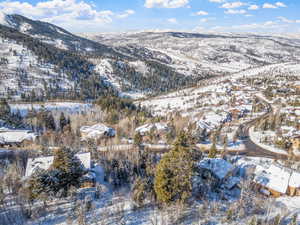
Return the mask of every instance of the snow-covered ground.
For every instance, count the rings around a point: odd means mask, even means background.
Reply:
[[[38,103],[32,104],[24,104],[14,103],[10,104],[11,110],[14,114],[15,113],[19,111],[22,116],[26,116],[28,112],[32,109],[36,111],[40,111],[43,107],[47,110],[51,111],[62,112],[71,114],[75,114],[79,113],[84,112],[92,108],[92,104],[88,103],[67,102],[44,102],[46,103],[36,104]]]
[[[293,38],[270,36],[263,36],[247,34],[220,34],[214,35],[181,33],[163,32],[137,32],[135,33],[113,34],[94,34],[86,35],[87,37],[100,42],[115,46],[137,51],[136,49],[145,48],[154,59],[163,61],[167,59],[169,65],[176,69],[180,73],[187,75],[199,74],[209,72],[217,75],[237,72],[266,64],[273,64],[277,63],[295,61],[297,57],[294,56],[300,52],[291,46],[300,46],[300,40]]]
[[[19,95],[25,91],[38,90],[44,90],[44,82],[49,83],[54,82],[59,85],[63,89],[68,90],[74,87],[74,83],[67,79],[67,75],[63,73],[59,74],[54,70],[55,66],[51,64],[42,63],[40,59],[29,50],[23,46],[13,41],[0,38],[0,57],[7,59],[7,64],[1,65],[0,93],[1,94],[5,95],[9,89],[11,91],[16,91],[17,95]]]
[[[262,143],[262,141],[266,136],[270,137],[269,136],[275,137],[275,133],[270,131],[263,131],[265,132],[260,131],[256,132],[254,131],[254,127],[251,127],[249,131],[250,137],[250,138],[254,143],[263,148],[269,151],[280,154],[287,155],[288,155],[288,153],[282,149],[276,147],[271,145],[269,145]]]

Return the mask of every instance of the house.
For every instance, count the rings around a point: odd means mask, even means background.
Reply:
[[[140,133],[142,135],[146,135],[146,134],[151,132],[152,131],[156,131],[154,132],[159,133],[161,134],[167,132],[169,130],[169,126],[168,128],[167,124],[163,123],[148,123],[150,124],[146,124],[135,129],[136,134],[137,133]]]
[[[276,164],[273,164],[267,168],[262,166],[257,166],[255,172],[254,182],[257,186],[258,190],[267,195],[275,197],[279,197],[283,195],[296,196],[300,196],[300,173]]]
[[[206,173],[209,172],[211,175],[220,180],[224,180],[226,178],[230,176],[234,169],[233,165],[226,161],[226,160],[219,158],[206,158],[202,160],[197,164],[197,167],[203,170],[205,174]]]
[[[79,153],[75,155],[81,162],[86,170],[88,170],[88,173],[83,176],[82,181],[82,187],[86,188],[89,187],[93,187],[95,183],[96,176],[94,171],[91,168],[91,154],[89,153]],[[25,177],[29,177],[30,176],[38,169],[42,169],[46,170],[50,168],[53,163],[54,157],[50,156],[48,157],[30,158],[28,159],[25,173]]]
[[[13,146],[19,146],[17,147],[33,142],[36,138],[36,136],[32,131],[28,130],[19,130],[4,128],[0,128],[0,146],[4,147],[8,146],[12,147]]]
[[[258,190],[267,195],[270,195],[275,197],[279,197],[287,193],[290,175],[290,171],[287,170],[278,165],[273,164],[268,168],[266,168],[262,166],[257,166],[255,172],[254,182],[256,185]]]
[[[106,125],[99,123],[92,126],[84,126],[80,128],[80,132],[81,134],[82,140],[93,139],[97,139],[107,137],[113,137],[116,135],[116,131],[112,128],[106,126]]]
[[[237,186],[240,182],[240,178],[235,176],[233,176],[235,171],[235,167],[230,163],[223,159],[219,158],[206,158],[202,160],[197,164],[197,171],[200,177],[204,180],[205,180],[205,183],[210,183],[210,186],[214,188],[219,187],[224,188],[230,190]]]
[[[143,141],[146,142],[151,141],[151,138],[149,134],[151,134],[151,136],[161,140],[162,139],[166,140],[166,137],[169,130],[170,130],[167,124],[165,123],[148,123],[150,124],[146,124],[135,129],[135,132],[141,134],[143,137]]]
[[[49,156],[47,157],[29,158],[27,162],[26,170],[25,172],[25,176],[28,177],[32,175],[37,168],[46,170],[50,168],[53,162],[54,158],[54,156]],[[91,154],[89,153],[80,153],[76,154],[76,156],[81,162],[85,168],[85,169],[90,170],[91,168]]]

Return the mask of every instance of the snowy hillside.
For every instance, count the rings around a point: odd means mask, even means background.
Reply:
[[[228,76],[262,70],[275,65],[285,63],[296,65],[300,58],[300,39],[275,36],[262,36],[247,34],[207,34],[170,32],[164,33],[154,33],[150,32],[119,34],[84,35],[92,40],[77,36],[61,28],[51,24],[39,21],[35,21],[19,15],[6,15],[0,14],[0,46],[1,50],[0,67],[1,72],[0,94],[20,97],[25,95],[37,100],[36,96],[47,98],[53,97],[76,98],[80,96],[86,98],[96,98],[109,92],[131,97],[138,98],[148,95],[155,95],[196,85],[207,79],[221,79]]]
[[[187,77],[165,63],[151,58],[145,58],[135,57],[131,54],[124,53],[110,45],[106,45],[74,35],[61,28],[51,24],[39,21],[35,21],[19,15],[0,15],[0,35],[2,39],[9,43],[13,43],[17,42],[24,47],[24,52],[33,52],[27,54],[36,55],[40,64],[52,64],[60,77],[68,73],[68,79],[72,82],[68,85],[73,87],[71,91],[67,91],[66,88],[62,88],[60,79],[51,84],[55,89],[67,94],[61,94],[64,96],[68,95],[74,98],[80,94],[87,98],[94,98],[104,94],[108,91],[117,92],[122,95],[137,97],[143,96],[146,94],[155,94],[195,84],[200,79],[205,78],[208,74],[196,77]],[[30,78],[35,76],[29,68],[24,68],[24,73],[28,73]],[[2,60],[2,65],[5,64],[3,70],[7,62],[12,60],[3,55]],[[20,89],[32,91],[21,83],[17,92],[22,93]],[[35,91],[41,92],[39,89],[41,82],[35,80],[31,82],[37,84]],[[47,77],[40,73],[40,77],[47,79]],[[9,45],[3,46],[3,48],[10,49]],[[20,68],[14,65],[15,69]],[[46,92],[46,87],[42,90]],[[47,96],[44,92],[42,95]]]
[[[262,36],[247,34],[224,34],[220,35],[183,33],[175,33],[173,32],[161,33],[141,32],[143,33],[114,34],[84,35],[99,42],[114,46],[120,52],[144,58],[150,58],[167,64],[171,66],[181,73],[188,75],[198,75],[205,72],[216,73],[222,74],[227,73],[237,72],[248,68],[277,63],[296,61],[300,58],[300,39],[274,36]]]
[[[62,90],[68,90],[73,89],[74,83],[68,79],[66,74],[55,71],[55,65],[48,63],[44,63],[31,51],[25,47],[19,44],[12,40],[0,38],[0,50],[1,66],[0,93],[5,93],[11,95],[19,95],[24,92],[29,92],[34,89],[38,92],[45,89],[45,85],[51,87],[52,85],[58,87]]]

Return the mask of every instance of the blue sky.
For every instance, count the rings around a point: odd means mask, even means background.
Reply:
[[[61,26],[73,32],[112,32],[142,30],[172,30],[202,32],[237,32],[288,33],[300,33],[300,0],[188,0],[100,0],[96,1],[82,0],[37,0],[17,1],[11,0],[9,1],[0,1],[0,8],[1,12],[8,14],[14,13],[21,14],[28,17],[45,21]]]

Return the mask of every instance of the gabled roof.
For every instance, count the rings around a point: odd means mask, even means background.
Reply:
[[[234,166],[228,162],[222,159],[218,158],[207,158],[202,160],[198,163],[198,167],[203,168],[209,170],[220,179],[222,179],[226,177],[234,168]]]
[[[35,140],[36,136],[36,135],[29,130],[14,130],[6,128],[0,128],[0,143],[4,143],[2,144],[9,143],[20,143],[24,141],[25,140]]]
[[[92,139],[99,138],[105,134],[109,136],[114,136],[116,132],[115,131],[114,129],[106,126],[106,125],[99,123],[92,126],[84,126],[80,128],[80,132],[84,133],[85,135],[84,139],[85,138],[90,138]]]
[[[53,162],[54,158],[53,156],[50,156],[48,157],[30,158],[28,159],[26,169],[25,176],[31,176],[36,169],[38,168],[46,170],[49,169]],[[86,169],[90,169],[91,167],[91,157],[90,153],[79,153],[77,154],[76,155],[78,159],[79,159]]]
[[[254,180],[257,183],[265,187],[280,193],[285,194],[289,185],[289,181],[291,173],[291,171],[278,165],[272,164],[269,168],[265,168],[261,166],[257,166],[256,169],[255,173],[256,173]]]
[[[151,131],[151,129],[155,129],[155,130],[160,132],[161,131],[167,131],[169,129],[166,123],[148,123],[150,124],[146,124],[135,129],[136,132],[142,133],[146,133]]]

